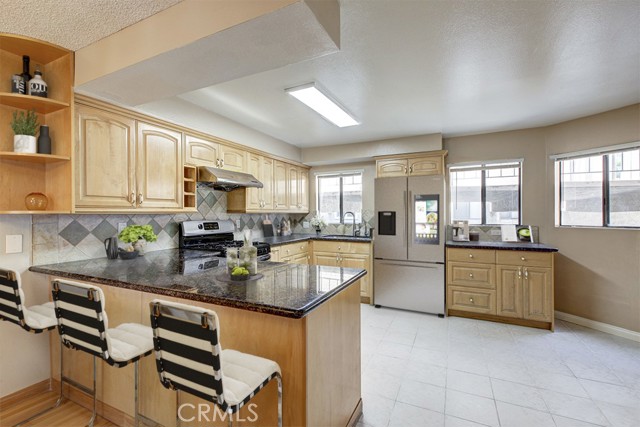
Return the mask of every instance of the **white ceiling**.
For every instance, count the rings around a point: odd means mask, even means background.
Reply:
[[[0,19],[0,32],[25,35],[52,43],[75,51],[178,3],[183,0],[29,0],[2,0]]]
[[[341,0],[341,39],[339,52],[262,72],[232,79],[160,101],[182,107],[185,101],[301,148],[443,132],[447,136],[543,126],[640,102],[640,0]],[[95,25],[87,18],[97,14],[95,11],[116,0],[90,1],[75,0],[72,25],[46,8],[59,8],[68,2],[34,0],[39,14],[50,17],[45,24],[28,24],[19,32],[76,49],[97,40],[89,35],[80,34],[85,27]],[[285,88],[317,80],[363,124],[351,128],[336,128],[285,93]],[[72,45],[35,32],[42,32],[42,25],[58,29],[54,33],[73,33]],[[153,1],[135,0],[135,5],[162,4],[165,7],[176,0]],[[104,21],[123,20],[100,9]],[[3,17],[12,4],[24,4],[24,0],[10,0],[8,9],[3,2]],[[0,20],[0,31],[6,31],[7,20]],[[117,3],[133,5],[133,1],[119,0]],[[113,28],[113,33],[132,22]],[[146,103],[137,107],[144,111]]]

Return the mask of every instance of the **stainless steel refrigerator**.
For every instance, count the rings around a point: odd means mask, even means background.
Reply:
[[[374,302],[376,306],[384,306],[436,314],[444,316],[445,310],[444,256],[445,192],[444,175],[380,178],[375,179],[375,201],[377,224],[375,232],[374,259]]]

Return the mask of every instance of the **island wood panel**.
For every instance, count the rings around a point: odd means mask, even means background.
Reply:
[[[185,303],[212,309],[219,315],[221,346],[278,361],[283,377],[283,418],[285,426],[346,426],[360,406],[360,287],[356,282],[330,299],[302,319],[295,319],[107,286],[100,286],[105,294],[107,314],[111,328],[128,321],[149,325],[149,302],[156,298]],[[107,405],[98,405],[99,413],[116,423],[134,416],[133,381],[133,365],[122,368],[115,368],[98,359],[98,399]],[[140,360],[140,398],[142,414],[167,427],[175,427],[177,412],[177,393],[166,389],[160,384],[154,358],[153,354]],[[277,383],[273,381],[250,401],[258,406],[252,408],[259,416],[256,420],[248,405],[239,412],[239,426],[268,426],[277,424]],[[92,357],[86,353],[65,348],[65,375],[89,387],[92,380]],[[59,336],[55,331],[51,336],[51,366],[53,379],[59,378]],[[208,402],[181,392],[180,402],[193,404],[195,408]],[[227,425],[225,420],[214,424],[203,418],[203,423],[189,422],[190,426]],[[86,405],[87,400],[74,393],[71,398]],[[183,415],[189,417],[195,415],[190,406],[185,408]],[[103,411],[103,407],[108,409],[113,408],[123,413]]]

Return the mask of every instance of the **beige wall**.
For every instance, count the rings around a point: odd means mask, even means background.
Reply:
[[[437,134],[429,134],[398,138],[370,141],[358,143],[304,148],[302,151],[302,161],[307,164],[314,166],[356,162],[361,162],[370,161],[373,157],[394,154],[398,154],[442,150],[442,134]]]
[[[49,338],[49,333],[35,334],[29,333],[15,324],[0,320],[0,398],[8,395],[38,382],[48,379],[50,375]],[[32,232],[31,215],[0,215],[0,266],[11,268],[20,272],[28,306],[44,303],[48,300],[48,289],[45,276],[26,271],[31,264],[31,252]],[[23,252],[18,254],[6,254],[5,237],[9,234],[21,234],[23,238]]]
[[[542,242],[558,247],[560,252],[556,255],[555,310],[640,332],[640,230],[573,228],[556,228],[554,222],[555,197],[553,161],[549,159],[549,155],[612,145],[640,140],[640,104],[543,128],[449,138],[444,140],[444,149],[449,151],[447,163],[524,158],[522,175],[523,223],[538,225]]]

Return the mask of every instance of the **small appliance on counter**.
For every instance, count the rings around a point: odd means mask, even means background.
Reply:
[[[452,240],[460,242],[461,241],[469,241],[469,226],[467,220],[455,220],[452,224]]]

